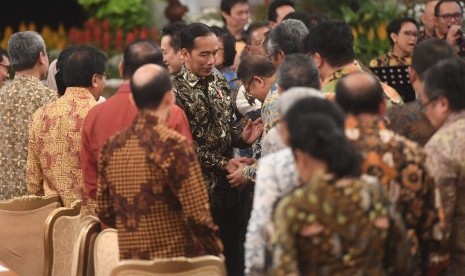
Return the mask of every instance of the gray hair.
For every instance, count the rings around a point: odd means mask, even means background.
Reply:
[[[276,81],[279,86],[284,90],[294,87],[308,87],[318,89],[320,89],[320,77],[318,69],[312,58],[309,57],[303,54],[297,53],[299,54],[294,54],[286,55],[281,65],[277,70],[277,76]]]
[[[269,54],[276,55],[281,49],[286,55],[296,53],[303,53],[304,49],[303,40],[307,36],[309,32],[307,28],[303,22],[299,20],[293,19],[288,19],[283,21],[270,31],[267,45],[267,50]]]
[[[313,88],[303,87],[293,87],[283,92],[280,96],[278,100],[278,110],[281,116],[285,116],[286,114],[293,105],[299,101],[305,98],[312,97],[321,98],[325,98],[321,91]]]
[[[8,45],[8,52],[10,56],[10,62],[12,66],[15,71],[22,71],[34,67],[41,52],[46,52],[46,48],[45,43],[41,35],[34,31],[27,31],[23,32],[17,32],[12,35],[9,40]]]

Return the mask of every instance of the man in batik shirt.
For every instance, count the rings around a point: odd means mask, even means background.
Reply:
[[[222,245],[216,234],[217,228],[212,221],[208,203],[208,195],[203,180],[199,164],[191,142],[179,133],[167,127],[166,122],[175,100],[169,73],[159,65],[147,64],[136,70],[131,80],[131,89],[134,101],[139,111],[132,124],[108,140],[103,147],[99,159],[99,181],[97,191],[97,206],[98,216],[103,223],[117,229],[120,259],[146,259],[180,257],[194,257],[204,255],[221,255]]]
[[[415,258],[417,272],[425,273],[430,269],[435,269],[447,260],[447,253],[441,250],[441,241],[442,237],[439,216],[439,202],[436,198],[438,192],[431,177],[426,171],[424,165],[426,156],[420,146],[413,142],[388,130],[386,125],[382,118],[385,107],[382,88],[377,79],[370,74],[362,72],[352,74],[340,80],[336,88],[336,101],[348,115],[346,119],[346,134],[348,138],[362,154],[364,161],[362,165],[362,172],[377,178],[388,193],[397,210],[401,215],[407,230],[412,254]]]
[[[105,70],[107,58],[104,54],[91,47],[83,46],[76,49],[69,57],[63,69],[63,79],[67,88],[64,95],[57,100],[38,109],[33,115],[29,129],[29,137],[26,181],[29,194],[42,195],[59,194],[65,207],[70,207],[75,200],[82,200],[82,215],[95,214],[95,202],[89,200],[83,193],[84,189],[83,176],[80,162],[81,134],[83,122],[88,112],[97,102],[106,84],[106,75]]]
[[[425,147],[428,156],[426,166],[430,173],[434,178],[440,192],[444,210],[445,224],[444,238],[449,241],[450,260],[447,275],[465,275],[465,200],[461,197],[465,196],[465,145],[464,141],[465,129],[465,65],[463,61],[456,59],[450,59],[441,62],[429,69],[425,75],[425,87],[420,96],[422,108],[431,123],[437,130]]]
[[[346,23],[340,22],[322,22],[310,30],[310,32],[306,39],[306,50],[313,58],[318,68],[322,82],[321,89],[330,99],[334,97],[335,87],[340,78],[355,72],[359,72],[364,70],[356,60],[355,62],[355,56],[353,42],[354,39],[350,28]],[[387,100],[389,105],[394,105],[403,103],[401,96],[390,86],[383,84],[383,89],[384,95]]]
[[[25,177],[26,173],[27,150],[28,136],[28,125],[31,115],[40,107],[56,98],[56,92],[48,88],[40,81],[46,78],[49,63],[45,44],[43,39],[38,33],[30,31],[14,33],[9,39],[8,49],[11,65],[15,72],[15,77],[13,81],[7,85],[3,86],[0,91],[0,137],[2,137],[2,143],[0,143],[0,199],[8,199],[17,196],[25,195],[27,193]]]
[[[225,247],[226,264],[230,275],[240,275],[243,271],[243,242],[245,233],[246,221],[240,200],[240,193],[239,189],[231,187],[226,178],[227,172],[232,173],[238,164],[232,160],[232,147],[242,148],[247,147],[261,135],[262,126],[258,123],[247,125],[242,133],[235,127],[230,90],[226,81],[220,74],[213,72],[215,56],[218,50],[218,40],[208,26],[200,23],[192,23],[181,32],[181,50],[185,65],[173,81],[177,103],[185,111],[190,124],[195,147],[210,196],[210,200],[214,221],[219,227],[222,240]]]

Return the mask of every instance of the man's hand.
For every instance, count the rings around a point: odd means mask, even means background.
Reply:
[[[263,131],[263,123],[260,118],[259,118],[252,122],[250,119],[244,128],[242,134],[242,140],[246,143],[250,145],[254,143],[261,135]]]
[[[457,39],[462,36],[461,26],[457,25],[452,25],[449,29],[449,30],[446,36],[446,41],[452,46],[456,46],[457,44]]]
[[[230,174],[234,173],[237,169],[240,163],[241,162],[239,162],[234,159],[230,159],[228,162],[227,167],[226,165],[226,169],[228,173],[229,174]]]
[[[251,183],[251,181],[247,179],[243,176],[243,169],[248,165],[245,163],[239,163],[239,165],[235,172],[232,172],[234,173],[228,175],[227,178],[229,182],[232,187],[240,187],[245,185]]]

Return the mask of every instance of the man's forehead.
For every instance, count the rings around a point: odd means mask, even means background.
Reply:
[[[442,12],[457,12],[455,11],[461,12],[462,9],[460,5],[454,1],[450,1],[452,2],[443,2],[439,7],[439,11]]]
[[[194,39],[194,43],[193,48],[194,50],[198,50],[202,51],[205,50],[207,51],[212,49],[210,48],[218,48],[218,40],[215,34],[211,34],[213,35],[205,36],[201,36]]]

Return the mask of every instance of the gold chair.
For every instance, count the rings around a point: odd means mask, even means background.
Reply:
[[[97,217],[91,216],[87,216],[82,218],[77,242],[79,250],[78,254],[78,258],[74,258],[73,267],[73,276],[75,271],[77,275],[90,276],[94,276],[94,267],[93,254],[95,241],[97,236],[101,230],[101,224]]]
[[[199,256],[201,257],[190,258],[180,257],[165,259],[158,259],[149,261],[145,260],[122,260],[112,271],[111,276],[131,276],[135,275],[142,276],[227,276],[224,262],[219,257],[213,256]]]
[[[119,251],[117,231],[113,229],[108,228],[99,233],[95,241],[94,248],[94,272],[96,276],[109,276],[112,270],[119,262]]]
[[[44,229],[45,222],[49,214],[62,205],[59,195],[44,196],[46,197],[30,196],[19,197],[11,200],[0,201],[0,219],[2,226],[0,229],[0,260],[8,267],[19,275],[42,275],[44,272]]]
[[[81,201],[76,201],[71,206],[71,208],[63,207],[54,210],[48,217],[45,224],[45,249],[44,276],[50,276],[55,275],[59,276],[64,275],[73,275],[72,270],[73,259],[77,258],[77,241],[81,216],[80,217]]]

